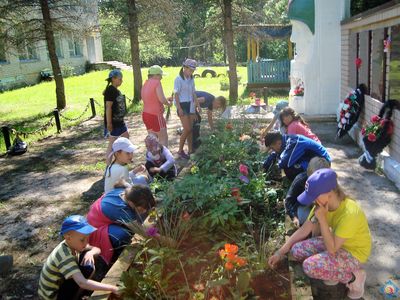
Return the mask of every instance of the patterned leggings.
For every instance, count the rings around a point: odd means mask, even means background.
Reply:
[[[361,268],[361,263],[347,251],[341,248],[337,251],[335,255],[332,255],[327,252],[322,236],[309,239],[294,244],[291,250],[293,257],[298,261],[303,261],[303,269],[307,276],[317,279],[324,280],[338,281],[342,283],[348,283],[352,278],[352,272],[353,272]]]

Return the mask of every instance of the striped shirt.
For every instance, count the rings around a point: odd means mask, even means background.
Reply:
[[[72,277],[72,276],[80,271],[78,264],[78,261],[76,256],[72,254],[72,250],[68,247],[64,240],[54,249],[48,258],[42,269],[40,277],[39,284],[38,294],[41,299],[48,300],[57,299],[58,291],[60,287],[64,280]]]

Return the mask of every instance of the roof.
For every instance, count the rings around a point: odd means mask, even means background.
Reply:
[[[292,27],[291,25],[271,24],[242,24],[238,25],[238,29],[242,32],[244,32],[253,37],[260,39],[267,39],[271,40],[276,39],[282,39],[289,38],[291,34]]]

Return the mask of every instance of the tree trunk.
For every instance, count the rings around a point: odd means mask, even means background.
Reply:
[[[41,10],[42,11],[46,40],[49,54],[49,58],[51,63],[55,81],[56,87],[57,109],[64,109],[66,106],[65,92],[63,79],[56,51],[54,36],[52,25],[52,20],[50,14],[49,5],[48,0],[40,0]]]
[[[238,97],[238,83],[236,67],[236,59],[235,54],[233,33],[232,22],[232,0],[223,0],[224,29],[225,43],[228,60],[229,70],[229,84],[230,82],[229,94],[230,104],[232,105],[236,104]]]
[[[133,71],[134,83],[134,100],[137,104],[141,98],[142,79],[141,70],[140,58],[139,51],[138,22],[138,12],[136,6],[135,0],[126,0],[128,8],[128,29],[130,38],[131,50],[131,55]]]

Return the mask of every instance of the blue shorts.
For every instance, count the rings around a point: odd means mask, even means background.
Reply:
[[[108,135],[110,135],[114,137],[118,137],[122,135],[123,133],[128,131],[128,129],[125,123],[124,122],[123,126],[114,128],[113,129],[110,133],[105,126],[104,131],[104,137],[108,137]]]
[[[183,115],[190,115],[194,114],[194,110],[192,113],[191,110],[191,106],[192,102],[181,102],[180,105],[183,111]]]

